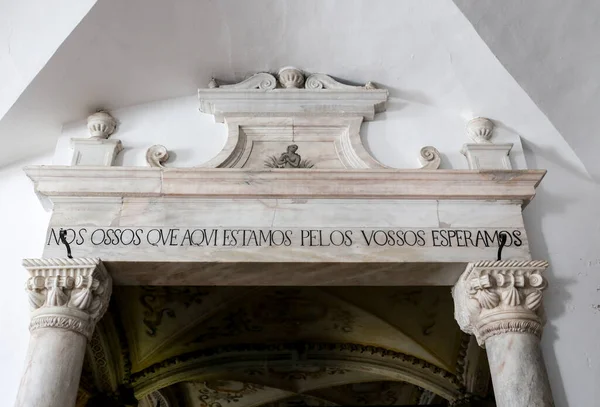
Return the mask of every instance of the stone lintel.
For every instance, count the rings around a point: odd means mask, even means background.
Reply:
[[[234,198],[335,198],[438,200],[467,200],[476,201],[505,200],[520,201],[526,204],[535,196],[535,189],[545,175],[546,170],[501,170],[487,171],[453,170],[321,170],[284,169],[266,170],[177,168],[108,167],[29,166],[24,170],[35,185],[36,192],[46,198],[75,196],[134,197],[153,197],[164,196],[199,198],[223,197]]]

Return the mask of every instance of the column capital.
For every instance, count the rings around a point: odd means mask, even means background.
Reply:
[[[547,281],[542,275],[548,266],[547,261],[533,261],[507,260],[505,261],[482,261],[470,263],[452,290],[455,306],[455,317],[461,329],[466,333],[475,335],[480,346],[484,347],[487,339],[493,336],[508,332],[530,333],[540,337],[544,323],[542,308],[542,292],[547,286]]]
[[[101,261],[96,258],[49,258],[45,259],[23,259],[23,265],[29,272],[26,288],[32,310],[32,316],[30,326],[30,331],[40,328],[63,328],[79,333],[90,339],[96,324],[103,315],[108,307],[112,288],[112,280]]]

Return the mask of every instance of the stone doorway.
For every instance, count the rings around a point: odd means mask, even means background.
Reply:
[[[491,370],[499,407],[552,406],[539,346],[543,323],[542,292],[548,284],[542,274],[549,264],[532,259],[522,214],[546,171],[540,170],[511,170],[507,158],[510,145],[465,145],[470,170],[440,169],[441,155],[431,145],[422,148],[420,169],[391,169],[370,156],[360,137],[360,124],[385,108],[386,90],[343,85],[322,74],[305,80],[314,85],[301,89],[275,88],[274,76],[259,74],[238,85],[222,87],[217,84],[199,92],[201,109],[227,125],[227,142],[216,158],[193,168],[163,167],[169,149],[152,145],[146,157],[151,168],[113,166],[120,140],[74,139],[74,165],[26,168],[39,196],[53,210],[42,258],[23,261],[29,275],[27,290],[32,307],[31,344],[26,363],[36,368],[26,370],[16,405],[73,406],[84,356],[88,354],[77,405],[128,406],[140,399],[148,406],[255,407],[287,402],[380,405],[386,400],[359,398],[354,393],[401,394],[386,403],[401,405],[464,404],[469,398],[486,395]],[[490,120],[475,120],[476,134],[491,136]],[[491,369],[487,370],[479,345],[487,347]],[[515,384],[514,377],[528,378]]]

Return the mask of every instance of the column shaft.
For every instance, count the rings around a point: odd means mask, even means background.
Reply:
[[[31,333],[25,368],[19,390],[15,407],[71,407],[75,405],[81,372],[86,348],[87,338],[83,335],[70,330],[57,328],[40,328]]]
[[[32,309],[30,328],[31,333],[25,368],[16,401],[15,407],[71,407],[75,406],[87,343],[93,332],[96,324],[108,308],[112,287],[112,281],[99,259],[88,258],[66,259],[24,259],[23,264],[30,274],[26,287]]]
[[[540,347],[540,341],[537,336],[526,333],[507,333],[488,338],[485,343],[490,367],[497,407],[553,407],[554,403]]]
[[[542,276],[548,265],[546,261],[524,260],[493,261],[484,260],[469,264],[453,289],[453,297],[455,301],[455,318],[464,332],[475,335],[479,344],[487,349],[489,364],[497,407],[550,407],[554,406],[545,367],[540,348],[540,339],[544,322],[542,311],[543,292],[547,286],[547,280]]]

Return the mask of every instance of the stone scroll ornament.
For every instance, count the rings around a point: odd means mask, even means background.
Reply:
[[[528,333],[541,336],[544,320],[542,309],[543,290],[547,287],[547,282],[542,274],[548,266],[547,261],[523,261],[508,260],[504,261],[481,261],[469,264],[467,268],[453,289],[453,295],[455,303],[455,318],[464,332],[475,335],[479,345],[483,347],[487,339],[495,335],[510,332]]]
[[[378,88],[370,81],[363,86],[348,85],[340,82],[328,75],[320,73],[311,74],[307,78],[303,71],[297,68],[291,67],[285,67],[280,69],[276,75],[264,72],[254,74],[241,82],[233,84],[219,84],[216,79],[212,78],[208,84],[208,88],[213,89],[217,88],[221,89],[254,90],[272,90],[276,88],[293,89],[302,89],[317,90],[321,89],[342,90],[353,90],[357,89],[368,90],[373,90]]]
[[[164,168],[164,163],[169,160],[169,155],[168,151],[165,146],[159,145],[153,145],[147,150],[146,155],[146,161],[149,166],[159,168]]]
[[[61,258],[59,259],[25,259],[22,264],[28,271],[30,276],[26,283],[26,287],[32,312],[30,331],[42,328],[62,328],[79,333],[90,339],[97,322],[103,315],[108,307],[112,286],[112,279],[98,258]]]
[[[441,155],[437,149],[431,146],[424,146],[420,151],[420,155],[419,159],[422,166],[421,169],[430,170],[435,170],[439,169],[441,162]]]

